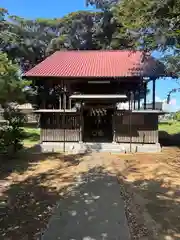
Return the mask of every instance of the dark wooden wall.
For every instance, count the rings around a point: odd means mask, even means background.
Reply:
[[[120,113],[115,114],[114,119],[115,134],[114,138],[116,142],[121,143],[129,143],[130,141],[130,136],[132,136],[132,142],[135,143],[158,143],[158,116],[157,114],[147,113],[132,113],[131,123],[131,130],[129,125],[130,121],[130,114],[128,113],[124,113],[118,112]]]
[[[41,142],[63,142],[64,140],[67,142],[79,142],[80,140],[80,115],[76,114],[71,114],[65,115],[58,113],[45,113],[41,115],[40,123],[41,125]]]

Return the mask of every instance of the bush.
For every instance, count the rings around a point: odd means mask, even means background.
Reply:
[[[23,128],[25,121],[25,116],[16,108],[9,106],[5,108],[4,113],[4,119],[7,121],[1,126],[0,131],[0,152],[7,153],[9,154],[7,155],[11,155],[15,153],[23,147],[23,139],[25,138],[25,134]]]

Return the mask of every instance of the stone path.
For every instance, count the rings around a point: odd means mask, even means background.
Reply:
[[[87,173],[77,177],[77,182],[75,188],[62,199],[60,200],[54,213],[42,238],[44,240],[108,240],[130,240],[130,236],[124,209],[124,203],[120,195],[120,187],[115,176],[108,173],[104,172],[99,168],[93,168]]]

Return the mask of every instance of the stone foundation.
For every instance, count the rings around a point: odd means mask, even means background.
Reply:
[[[87,143],[67,142],[66,141],[65,146],[63,142],[56,142],[58,143],[52,142],[43,142],[40,146],[42,152],[63,152],[64,150],[64,145],[65,147],[65,152],[73,154],[79,154],[89,152],[101,152],[120,153],[126,153],[130,152],[130,144],[126,143]],[[161,147],[159,143],[155,144],[132,144],[131,147],[131,152],[135,153],[136,152],[143,153],[147,153],[151,152],[154,153],[161,152]]]

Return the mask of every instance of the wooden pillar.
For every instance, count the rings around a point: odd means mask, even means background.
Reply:
[[[66,92],[64,92],[63,95],[63,108],[66,109]]]
[[[63,151],[65,154],[66,150],[66,125],[65,127],[66,121],[66,120],[65,116],[66,118],[65,113],[65,85],[64,78],[62,84],[63,88],[62,86],[63,92]]]
[[[152,95],[153,93],[152,100],[153,110],[155,110],[155,90],[156,92],[155,88],[156,88],[155,82],[156,84],[155,79],[153,79],[153,88]]]
[[[131,93],[129,89],[128,100],[128,105],[130,111],[131,103]]]
[[[72,101],[70,97],[69,99],[69,109],[73,108],[72,107]]]
[[[140,90],[140,86],[138,89],[138,110],[140,110],[140,95],[141,91]]]
[[[72,85],[68,84],[68,108],[71,109],[72,109],[72,99],[70,97],[72,93],[71,86]]]
[[[136,91],[134,91],[133,95],[134,93],[134,107],[133,107],[135,111],[136,107]]]
[[[47,97],[46,99],[45,94],[47,94],[48,90],[46,86],[46,84],[43,85],[45,86],[40,89],[40,94],[41,100],[40,98],[41,104],[40,108],[45,109],[47,108],[46,103],[47,105]]]
[[[131,92],[130,95],[130,105],[129,120],[129,130],[130,144],[130,152],[132,152],[132,109],[133,111],[132,107],[133,105],[133,101],[134,95],[133,97],[133,92]]]
[[[47,90],[45,86],[44,85],[44,89],[41,89],[38,94],[39,95],[41,99],[40,100],[40,108],[45,109],[46,109],[46,104],[47,98],[45,97],[45,93],[47,93]]]
[[[145,82],[144,85],[144,109],[146,109],[147,99],[147,82]]]
[[[113,138],[113,143],[116,143],[116,113],[115,108],[112,116],[112,124]]]
[[[42,119],[42,113],[40,113],[39,123],[40,125],[40,143],[44,142],[43,141],[43,136],[42,123],[43,122]]]
[[[82,143],[83,142],[83,138],[84,126],[83,111],[83,105],[81,101],[80,114],[80,137],[79,142]]]
[[[60,92],[59,99],[59,109],[62,109],[62,98],[61,100],[62,96]]]

